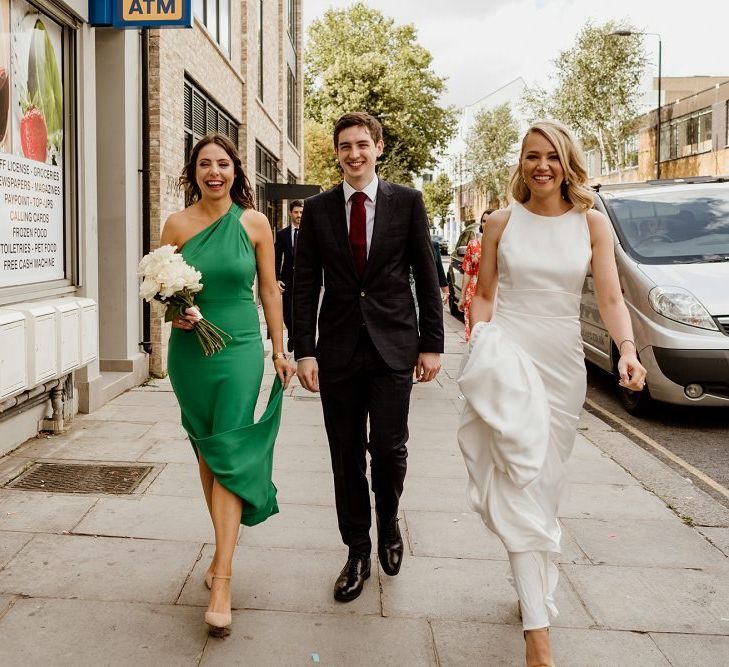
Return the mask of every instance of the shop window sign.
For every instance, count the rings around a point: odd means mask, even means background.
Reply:
[[[0,287],[23,285],[65,278],[64,253],[64,149],[63,30],[55,21],[24,0],[0,0]]]
[[[122,29],[127,28],[133,29],[169,27],[188,28],[192,26],[191,0],[89,0],[89,21],[92,26],[111,26]]]

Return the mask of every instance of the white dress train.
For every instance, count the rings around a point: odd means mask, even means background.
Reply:
[[[468,497],[471,507],[480,514],[486,526],[501,539],[509,553],[512,582],[520,600],[524,630],[549,626],[549,615],[556,616],[553,595],[559,575],[550,555],[560,553],[561,531],[556,513],[564,484],[565,464],[573,447],[579,414],[585,398],[586,377],[579,322],[581,291],[591,258],[591,242],[585,214],[574,209],[560,216],[548,217],[530,213],[522,204],[514,203],[497,250],[498,284],[495,312],[489,323],[480,322],[474,327],[458,381],[466,402],[457,435],[469,475]]]

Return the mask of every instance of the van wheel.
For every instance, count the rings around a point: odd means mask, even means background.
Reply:
[[[645,416],[652,406],[652,400],[647,386],[640,392],[631,391],[619,385],[617,387],[620,400],[623,406],[630,415],[637,416]]]

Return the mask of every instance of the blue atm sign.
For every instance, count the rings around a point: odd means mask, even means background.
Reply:
[[[192,17],[191,0],[90,0],[90,24],[97,26],[112,26],[116,28],[129,29],[170,27],[188,28],[192,26]]]

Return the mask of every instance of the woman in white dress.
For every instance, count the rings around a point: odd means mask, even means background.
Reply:
[[[623,300],[616,267],[610,222],[593,208],[593,193],[585,186],[587,175],[582,150],[568,129],[556,121],[534,123],[523,139],[519,162],[510,184],[513,206],[493,212],[485,223],[479,279],[472,303],[472,334],[459,381],[466,403],[459,430],[459,441],[469,473],[469,500],[488,528],[500,537],[508,552],[514,586],[518,595],[526,645],[526,661],[528,666],[552,664],[549,634],[549,614],[556,615],[552,595],[557,583],[557,571],[550,554],[560,553],[560,528],[557,518],[558,501],[564,484],[564,468],[574,443],[578,418],[585,398],[586,378],[579,320],[581,292],[587,272],[591,269],[597,293],[600,313],[621,355],[618,365],[622,385],[636,391],[643,388],[646,372],[638,360],[630,318]]]

